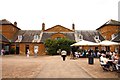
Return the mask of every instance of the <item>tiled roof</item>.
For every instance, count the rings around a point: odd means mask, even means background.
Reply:
[[[76,30],[75,32],[77,39],[76,37],[77,40],[75,41],[79,41],[79,35],[82,35],[83,36],[83,40],[91,41],[92,42],[96,42],[95,37],[95,36],[99,36],[99,40],[101,41],[105,40],[104,39],[100,34],[98,31],[94,30]]]
[[[3,20],[0,20],[0,24],[13,24],[11,22],[5,19],[1,19]]]
[[[107,25],[120,26],[120,22],[115,20],[112,20],[112,19],[108,21],[100,27],[95,30],[98,30],[103,27]]]
[[[16,26],[9,21],[5,19],[1,19],[3,20],[0,20],[0,25],[11,25],[20,30],[22,30]]]
[[[56,32],[44,32],[41,40],[43,43],[46,39],[51,38],[52,35],[58,33]],[[75,40],[74,33],[72,32],[66,32],[62,33],[62,32],[60,33],[66,36],[66,37],[72,40]]]
[[[40,37],[41,31],[39,30],[22,30],[18,31],[18,32],[15,36],[12,41],[15,42],[19,41],[18,40],[18,35],[22,35],[22,40],[19,42],[34,42],[34,35],[39,35]],[[40,42],[40,41],[39,40],[39,42]]]
[[[115,37],[112,41],[116,42],[120,42],[120,32],[118,33],[117,33]]]
[[[9,42],[9,41],[6,37],[1,34],[0,35],[0,42]]]

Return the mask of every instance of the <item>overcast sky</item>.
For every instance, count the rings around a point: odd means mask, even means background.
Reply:
[[[45,29],[52,27],[56,25],[61,25],[70,29],[72,28],[72,23],[76,24],[75,25],[75,29],[78,30],[95,30],[106,22],[111,19],[118,20],[118,4],[119,0],[0,0],[0,19],[6,19],[13,23],[15,21],[17,21],[18,25],[18,27],[22,29],[23,30],[41,30],[41,24],[44,22],[46,26]]]

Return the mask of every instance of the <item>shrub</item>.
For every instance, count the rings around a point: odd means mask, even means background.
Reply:
[[[48,53],[46,54],[53,55],[58,55],[57,51],[60,49],[62,50],[66,50],[69,54],[70,50],[70,45],[74,43],[75,41],[65,38],[60,38],[62,39],[55,40],[51,39],[47,39],[45,42],[45,45]]]

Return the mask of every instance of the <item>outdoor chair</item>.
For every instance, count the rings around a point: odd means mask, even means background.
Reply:
[[[104,64],[103,61],[100,60],[100,65],[101,65],[103,70],[106,71],[113,71],[114,69],[113,65],[111,65],[113,64],[109,62],[106,64]]]
[[[118,64],[117,67],[118,67],[117,72],[119,72],[120,74],[120,64]]]

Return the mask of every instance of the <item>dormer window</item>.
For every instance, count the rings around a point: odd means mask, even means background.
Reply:
[[[99,36],[95,36],[94,39],[97,43],[101,42],[101,39],[100,41]]]
[[[99,40],[99,36],[95,36],[95,39],[98,40]]]
[[[21,41],[22,39],[22,35],[18,35],[18,40]]]
[[[80,34],[79,37],[80,40],[83,40],[83,35]]]
[[[38,40],[39,39],[39,35],[34,35],[34,40]]]
[[[113,34],[111,35],[112,41],[115,37],[115,34]]]

